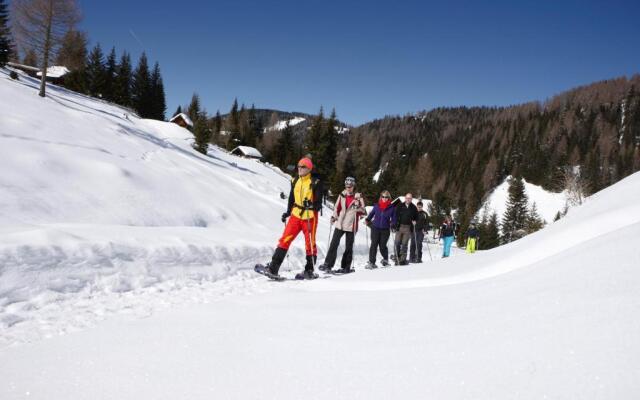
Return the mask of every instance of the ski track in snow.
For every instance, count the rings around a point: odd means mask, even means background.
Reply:
[[[220,300],[228,296],[248,296],[278,290],[390,290],[402,288],[400,282],[373,282],[366,278],[382,274],[393,269],[418,270],[430,267],[430,263],[425,242],[423,264],[411,264],[407,266],[382,268],[372,271],[364,270],[368,257],[365,242],[354,245],[354,265],[357,272],[346,276],[320,275],[329,278],[312,281],[293,281],[277,282],[268,280],[252,271],[253,264],[260,261],[250,252],[236,258],[236,263],[231,263],[231,257],[225,262],[211,265],[204,271],[172,266],[174,277],[169,277],[166,270],[154,271],[152,267],[133,268],[128,277],[127,268],[117,271],[112,270],[100,277],[73,276],[73,268],[62,270],[66,277],[53,276],[52,281],[58,281],[57,285],[53,282],[46,289],[14,297],[9,301],[7,296],[0,304],[0,348],[34,342],[52,337],[90,328],[114,315],[128,315],[134,318],[144,318],[175,306],[194,304],[206,304]],[[281,275],[291,278],[303,268],[304,254],[299,238],[290,251],[281,268]],[[431,242],[430,247],[435,259],[440,258],[441,246]],[[319,242],[319,261],[323,260],[325,245]],[[454,256],[464,252],[454,246],[451,251]],[[336,265],[340,262],[343,246],[340,245]],[[364,282],[359,282],[357,277],[365,278]],[[141,277],[145,277],[148,281],[140,281]],[[334,281],[334,285],[322,283]],[[0,291],[0,301],[4,297]]]

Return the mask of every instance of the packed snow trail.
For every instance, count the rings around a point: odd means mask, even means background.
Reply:
[[[273,283],[268,293],[245,296],[231,296],[213,304],[178,306],[142,319],[137,316],[115,316],[96,327],[34,343],[0,350],[0,398],[7,399],[29,398],[158,399],[262,398],[269,399],[375,399],[432,397],[442,399],[538,399],[542,398],[631,399],[640,389],[638,378],[640,347],[636,338],[640,335],[638,254],[631,244],[640,232],[640,223],[599,237],[523,269],[489,279],[430,288],[375,291],[336,290],[331,293],[308,291],[318,285],[384,279],[377,273],[401,274],[414,268],[365,271],[326,281]],[[439,266],[456,269],[455,257]]]

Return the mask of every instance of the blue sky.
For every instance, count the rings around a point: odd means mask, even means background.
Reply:
[[[256,107],[316,113],[322,104],[327,111],[335,106],[339,119],[355,125],[387,115],[403,114],[441,106],[474,105],[510,105],[532,100],[543,100],[567,89],[591,82],[640,72],[640,1],[495,1],[491,2],[369,1],[356,2],[342,1],[167,1],[79,0],[84,16],[81,28],[88,32],[92,44],[99,41],[106,52],[114,45],[119,54],[124,48],[132,54],[135,63],[142,50],[146,51],[151,62],[159,61],[163,75],[169,115],[180,104],[187,104],[195,90],[210,114],[228,111],[234,98]]]

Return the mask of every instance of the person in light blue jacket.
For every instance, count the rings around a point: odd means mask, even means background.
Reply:
[[[455,238],[455,234],[456,226],[452,219],[450,215],[447,215],[444,220],[441,226],[439,235],[443,242],[443,258],[450,257],[450,252],[451,246]]]

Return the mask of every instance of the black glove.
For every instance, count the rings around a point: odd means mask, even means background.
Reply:
[[[290,214],[286,212],[284,213],[283,213],[281,217],[281,220],[284,224],[286,221],[286,220],[290,215]]]
[[[303,202],[303,208],[307,210],[309,210],[313,209],[313,204],[310,200],[306,199]]]
[[[365,225],[370,226],[371,224],[371,220],[367,218],[364,220]]]

